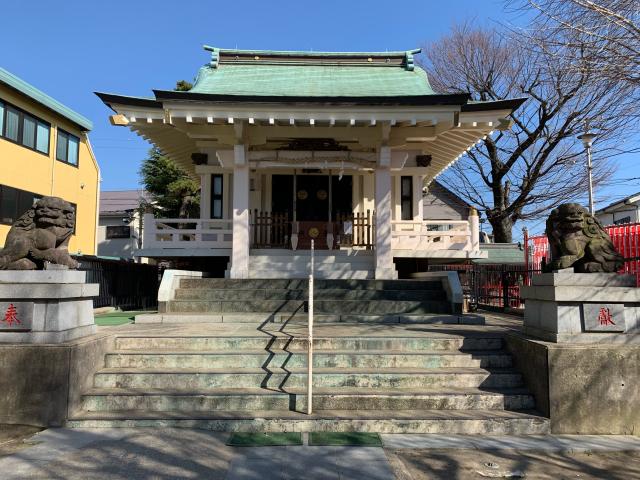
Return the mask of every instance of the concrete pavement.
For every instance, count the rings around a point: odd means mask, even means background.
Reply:
[[[355,479],[381,480],[394,478],[394,472],[388,460],[388,452],[434,450],[475,450],[479,451],[504,450],[547,452],[599,452],[640,451],[640,438],[627,436],[459,436],[382,434],[384,448],[372,447],[314,447],[306,445],[289,447],[229,447],[225,445],[228,434],[199,430],[177,429],[48,429],[24,440],[32,446],[0,459],[0,471],[3,479],[143,479],[200,478],[229,480],[312,479]]]

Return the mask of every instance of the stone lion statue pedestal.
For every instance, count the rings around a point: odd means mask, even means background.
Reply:
[[[553,209],[547,221],[545,232],[549,240],[551,259],[543,268],[547,273],[533,276],[531,286],[522,287],[522,297],[525,301],[525,312],[524,329],[525,334],[551,342],[567,342],[586,343],[604,341],[629,342],[629,334],[638,333],[640,326],[640,289],[636,288],[635,276],[617,274],[624,264],[624,259],[616,250],[608,234],[597,219],[579,204],[567,203]]]
[[[630,435],[640,431],[638,368],[640,361],[640,292],[633,275],[618,274],[625,260],[616,250],[610,238],[598,220],[578,204],[570,203],[561,205],[552,211],[547,223],[546,232],[549,241],[551,256],[542,274],[532,276],[531,285],[522,287],[521,294],[525,301],[524,331],[513,330],[504,337],[507,347],[514,359],[514,366],[522,372],[524,382],[535,397],[537,410],[550,419],[551,433],[556,434]]]
[[[525,302],[524,334],[550,342],[565,343],[594,343],[598,342],[629,343],[637,340],[640,344],[640,336],[632,335],[640,333],[640,288],[636,288],[636,278],[632,275],[622,275],[614,273],[574,273],[572,268],[552,273],[545,273],[533,276],[531,286],[522,287],[521,295]]]
[[[61,343],[95,333],[92,297],[98,296],[99,284],[85,284],[86,272],[71,270],[78,267],[78,263],[68,254],[68,244],[75,227],[75,207],[59,197],[43,197],[16,221],[7,235],[4,248],[0,249],[0,343]]]
[[[62,343],[81,337],[94,334],[96,330],[93,313],[93,297],[98,296],[99,284],[85,284],[86,272],[69,270],[29,270],[24,271],[0,271],[0,343]]]

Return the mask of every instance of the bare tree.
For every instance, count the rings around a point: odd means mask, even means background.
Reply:
[[[573,62],[575,51],[579,51],[581,62],[586,62],[593,73],[614,81],[618,81],[640,86],[640,2],[636,0],[515,0],[515,5],[526,11],[534,10],[537,14],[530,28],[543,33],[547,43],[563,46],[558,52],[564,54],[566,64],[576,69],[582,68],[582,64]]]
[[[492,226],[496,242],[511,242],[513,225],[518,221],[538,218],[560,203],[585,196],[587,185],[583,149],[576,136],[585,130],[585,123],[597,128],[598,135],[594,150],[594,178],[596,185],[610,175],[612,166],[606,159],[619,151],[625,131],[626,116],[631,107],[625,86],[593,76],[588,62],[581,71],[567,68],[564,56],[552,53],[560,47],[536,49],[495,29],[480,29],[467,24],[453,28],[449,35],[427,46],[422,60],[435,90],[445,92],[469,92],[473,99],[485,101],[528,96],[524,106],[511,115],[512,128],[489,136],[438,179],[483,212]]]

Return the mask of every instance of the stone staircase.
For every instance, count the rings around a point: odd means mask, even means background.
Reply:
[[[184,331],[119,334],[113,351],[106,354],[105,366],[94,375],[94,387],[83,395],[81,408],[68,423],[72,427],[140,426],[193,427],[224,431],[359,431],[466,434],[540,434],[548,432],[548,421],[529,412],[535,407],[533,398],[523,387],[521,375],[513,369],[510,355],[504,352],[502,334],[474,332],[461,334],[444,325],[434,329],[411,328],[407,325],[351,326],[319,325],[314,344],[314,415],[306,416],[306,327],[269,324],[268,328],[246,324],[210,325],[206,328],[191,325]]]
[[[115,339],[114,349],[106,354],[103,367],[95,373],[93,387],[83,394],[80,407],[68,422],[72,427],[137,426],[193,427],[224,431],[361,431],[458,434],[547,434],[549,421],[534,414],[534,398],[524,389],[521,374],[513,369],[511,356],[504,350],[503,329],[478,325],[463,325],[466,316],[452,314],[439,281],[317,280],[315,292],[316,328],[314,342],[314,415],[306,416],[307,349],[305,304],[307,283],[303,280],[239,280],[184,278],[167,308],[172,316],[189,320],[196,311],[203,323],[178,322],[171,325],[133,325],[122,328]]]
[[[183,320],[247,322],[254,322],[271,320],[288,321],[307,320],[308,280],[284,279],[245,279],[183,278],[170,301],[166,305],[164,314],[176,322]],[[380,280],[336,280],[320,279],[315,281],[314,292],[314,311],[317,322],[391,322],[438,322],[459,323],[460,316],[452,315],[452,308],[440,281]],[[465,321],[478,323],[480,317],[467,315]]]
[[[301,250],[297,251],[272,249],[266,250],[255,249],[250,252],[249,271],[249,278],[258,279],[272,279],[295,278],[304,279],[308,277],[310,260],[310,251]],[[374,279],[374,256],[372,250],[355,250],[344,249],[340,250],[315,250],[315,278],[336,279]]]

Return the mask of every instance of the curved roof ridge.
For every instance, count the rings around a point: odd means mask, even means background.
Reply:
[[[251,49],[247,50],[239,49],[227,49],[215,47],[207,45],[203,45],[204,49],[211,52],[215,51],[224,54],[260,55],[269,56],[307,56],[311,57],[334,56],[357,57],[403,57],[409,54],[417,54],[421,52],[421,48],[410,49],[399,51],[371,52],[355,52],[319,51],[283,50],[257,50]]]

